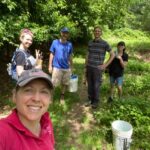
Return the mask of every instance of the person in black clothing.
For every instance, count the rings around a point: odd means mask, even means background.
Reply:
[[[121,98],[122,94],[122,90],[123,80],[124,69],[128,61],[128,55],[125,51],[126,47],[125,44],[126,43],[122,41],[117,44],[117,50],[115,52],[115,56],[113,60],[108,67],[109,68],[110,84],[110,97],[108,98],[108,102],[112,102],[113,100],[113,95],[115,83],[117,85],[118,93],[119,98]]]

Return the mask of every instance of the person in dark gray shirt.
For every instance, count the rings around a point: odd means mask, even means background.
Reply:
[[[94,29],[94,39],[90,41],[89,40],[88,47],[88,52],[85,63],[86,67],[86,72],[88,87],[88,101],[86,105],[87,106],[91,105],[93,109],[97,108],[99,101],[99,95],[100,91],[99,91],[101,83],[102,83],[102,73],[105,68],[110,64],[114,57],[114,53],[111,49],[109,45],[106,41],[101,38],[102,32],[102,31],[101,27],[97,26]],[[108,60],[104,63],[104,59],[105,59],[106,52],[109,52],[110,56]]]

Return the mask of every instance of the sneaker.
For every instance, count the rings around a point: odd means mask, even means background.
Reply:
[[[92,104],[92,109],[94,109],[98,108],[98,104]]]
[[[114,100],[110,97],[109,96],[107,103],[112,103],[113,101]]]

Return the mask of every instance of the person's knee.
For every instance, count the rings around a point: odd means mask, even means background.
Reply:
[[[122,91],[122,86],[118,85],[120,86],[117,86],[118,90],[121,91]]]
[[[56,88],[56,87],[60,86],[61,82],[60,80],[56,79],[52,79],[53,86]]]
[[[113,89],[114,89],[115,85],[116,84],[110,84],[110,88]]]

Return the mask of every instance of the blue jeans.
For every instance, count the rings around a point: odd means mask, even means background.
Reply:
[[[113,84],[111,85],[116,84],[119,86],[122,86],[123,82],[123,76],[115,78],[112,76],[110,76],[110,84]]]

